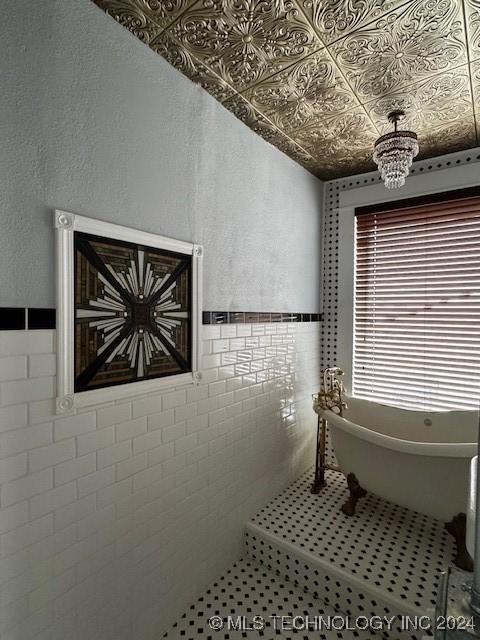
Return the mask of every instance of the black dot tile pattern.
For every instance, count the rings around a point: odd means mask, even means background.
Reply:
[[[359,607],[360,600],[369,598],[345,584],[339,584],[336,575],[307,566],[304,561],[271,543],[271,535],[313,555],[322,567],[331,566],[361,581],[367,594],[369,586],[380,591],[399,604],[399,613],[402,613],[402,602],[418,610],[420,614],[435,607],[439,576],[442,570],[452,563],[454,555],[454,540],[444,531],[444,524],[429,517],[393,504],[371,494],[358,502],[355,516],[347,517],[339,510],[348,496],[344,474],[331,471],[327,473],[327,487],[318,495],[310,494],[313,472],[309,471],[257,514],[250,522],[256,527],[250,528],[247,524],[246,543],[248,555],[280,573],[325,602],[346,612],[363,612]],[[378,608],[378,603],[371,600],[361,605],[367,609]],[[262,540],[262,530],[267,536]]]
[[[242,638],[253,640],[290,640],[294,638],[300,640],[368,640],[378,636],[371,631],[355,630],[352,623],[348,624],[352,629],[290,630],[283,625],[280,618],[291,619],[297,616],[314,621],[315,616],[321,616],[327,621],[329,616],[335,616],[335,610],[277,575],[262,565],[250,559],[244,559],[239,561],[208,587],[196,602],[190,606],[180,619],[163,637],[169,640],[236,640]],[[229,615],[235,620],[238,616],[244,616],[244,626],[254,626],[254,616],[261,616],[265,623],[265,628],[260,630],[250,629],[246,631],[227,629]],[[225,626],[220,630],[213,631],[209,625],[209,619],[213,616],[220,616]]]
[[[328,184],[326,191],[326,196],[323,230],[323,275],[322,282],[323,314],[323,321],[321,337],[321,362],[323,368],[337,364],[338,322],[338,252],[339,230],[339,185],[337,181]]]
[[[437,170],[446,169],[457,166],[473,164],[480,162],[480,154],[476,153],[474,149],[453,153],[446,156],[432,159],[415,161],[410,171],[410,175],[426,174]],[[376,171],[338,179],[330,181],[327,185],[336,183],[342,191],[371,185],[382,182],[380,174]]]
[[[337,615],[347,616],[351,621],[359,617],[366,617],[370,619],[384,616],[388,619],[394,618],[391,628],[382,632],[378,631],[374,635],[385,640],[392,638],[396,640],[421,640],[434,634],[422,630],[420,635],[412,631],[406,631],[402,626],[402,615],[405,621],[405,612],[390,604],[386,604],[382,597],[372,596],[366,589],[356,587],[349,579],[344,577],[340,578],[332,571],[305,561],[294,552],[287,552],[275,544],[249,531],[246,535],[246,546],[250,557],[258,561],[281,577],[320,601],[335,611]],[[431,609],[418,614],[433,616]]]
[[[323,257],[322,298],[323,320],[321,331],[321,355],[320,360],[322,369],[337,365],[338,323],[338,274],[339,234],[339,202],[340,194],[339,181],[331,181],[327,186],[325,193],[323,228]],[[327,429],[326,452],[326,460],[328,464],[337,466],[337,462],[329,438]]]

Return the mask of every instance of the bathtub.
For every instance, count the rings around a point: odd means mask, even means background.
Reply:
[[[344,474],[354,473],[363,488],[392,502],[444,521],[449,521],[454,515],[467,510],[470,459],[476,454],[478,411],[423,412],[402,409],[346,396],[347,407],[342,418],[328,409],[321,414],[326,418],[335,454],[341,470]]]

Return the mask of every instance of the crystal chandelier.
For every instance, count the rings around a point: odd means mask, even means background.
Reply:
[[[405,114],[402,110],[397,110],[388,114],[388,119],[394,126],[394,131],[381,136],[375,143],[373,158],[378,167],[386,188],[391,189],[403,186],[408,175],[414,157],[418,154],[419,148],[416,133],[404,130],[397,130],[398,123],[404,118]]]

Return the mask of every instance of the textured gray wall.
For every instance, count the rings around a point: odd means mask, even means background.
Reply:
[[[50,306],[54,304],[54,252],[51,209],[56,207],[180,239],[199,242],[206,246],[204,308],[226,310],[319,311],[322,183],[253,133],[200,88],[194,85],[87,0],[4,0],[0,30],[0,141],[0,306]]]

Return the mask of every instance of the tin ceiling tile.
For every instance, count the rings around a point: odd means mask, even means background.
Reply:
[[[160,36],[150,43],[150,47],[164,58],[173,66],[194,82],[200,85],[216,99],[221,102],[232,96],[236,92],[224,80],[174,40],[168,32],[164,31]]]
[[[338,156],[333,164],[331,158],[327,157],[322,157],[317,161],[316,174],[321,180],[331,180],[356,174],[368,172],[376,170],[376,166],[372,160],[372,150],[365,148],[362,153],[358,150],[352,155],[343,153]]]
[[[330,50],[361,101],[365,101],[404,88],[434,74],[447,71],[468,62],[465,32],[461,4],[456,0],[416,0],[404,7],[351,34],[330,46]]]
[[[294,140],[317,160],[317,170],[320,175],[333,175],[337,168],[339,175],[347,175],[354,167],[358,167],[361,172],[375,168],[372,159],[372,149],[378,133],[362,108],[353,110],[305,127],[295,132]]]
[[[92,0],[98,6],[129,30],[142,41],[148,44],[151,40],[174,21],[194,0]]]
[[[319,36],[325,44],[329,44],[362,27],[392,10],[403,5],[410,0],[300,0],[301,6]]]
[[[408,115],[404,124],[417,132],[420,140],[420,157],[429,157],[477,145],[480,117],[480,0],[93,0],[99,6],[193,81],[199,84],[257,133],[313,173],[325,179],[361,172],[375,168],[371,158],[374,143],[379,134],[391,129],[385,117],[393,108],[403,108]]]
[[[358,100],[343,79],[328,52],[324,49],[290,66],[286,69],[256,85],[243,94],[257,108],[268,116],[280,128],[287,133],[311,123],[317,123],[323,118],[359,106]]]
[[[476,122],[477,138],[477,145],[480,146],[480,59],[479,59],[470,65],[470,70],[472,82],[473,94],[473,101],[475,118]]]
[[[392,125],[387,119],[387,114],[398,109],[405,111],[407,117],[401,124],[401,128],[421,132],[439,128],[443,125],[472,120],[473,108],[468,65],[437,75],[410,86],[408,91],[397,91],[364,105],[374,123],[381,132],[385,133],[392,130]]]
[[[470,70],[474,95],[474,103],[477,113],[480,109],[480,59],[470,64]]]
[[[239,91],[320,48],[321,44],[303,15],[292,0],[238,0],[230,2],[223,0],[199,0],[172,28],[173,35],[185,48],[207,64],[229,83]]]
[[[434,129],[419,133],[419,143],[420,151],[417,159],[425,159],[435,156],[471,148],[476,146],[476,135],[475,122],[473,116],[463,120],[455,121]]]
[[[256,133],[311,171],[315,173],[316,169],[316,160],[303,148],[281,132],[271,121],[259,112],[245,99],[241,95],[237,94],[230,99],[224,102],[224,106]]]
[[[315,156],[318,151],[323,152],[328,145],[333,153],[340,150],[343,145],[348,152],[353,152],[357,148],[364,149],[365,141],[371,138],[375,140],[379,135],[364,110],[360,107],[354,110],[309,125],[295,132],[294,140],[309,152]]]
[[[466,21],[469,46],[470,60],[475,60],[480,59],[480,0],[464,0]]]

